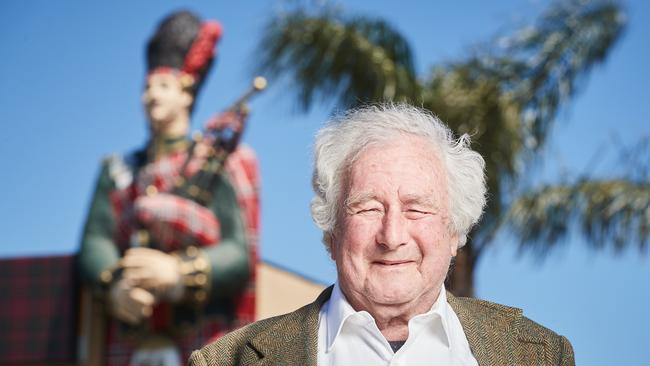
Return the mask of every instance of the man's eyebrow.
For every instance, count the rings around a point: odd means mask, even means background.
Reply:
[[[351,195],[347,197],[343,205],[347,208],[359,205],[372,200],[376,199],[376,194],[373,192],[360,192],[352,194]]]
[[[415,204],[424,206],[428,208],[438,209],[438,205],[432,197],[428,195],[409,194],[405,194],[400,197],[400,201],[404,204]]]

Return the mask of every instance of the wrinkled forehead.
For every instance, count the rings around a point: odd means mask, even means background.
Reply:
[[[429,194],[437,196],[436,199],[441,199],[446,196],[447,188],[447,177],[445,165],[440,154],[431,142],[418,136],[406,135],[397,139],[374,142],[359,149],[352,159],[348,159],[347,168],[343,176],[344,182],[344,194],[343,201],[349,200],[349,194],[360,195],[373,194],[373,189],[384,184],[389,180],[398,182],[404,189],[402,193],[408,195]]]
[[[392,131],[394,132],[382,135],[372,136],[364,141],[360,141],[357,148],[351,150],[349,156],[346,157],[346,166],[345,168],[349,170],[356,160],[368,150],[384,149],[391,146],[400,145],[404,147],[413,146],[421,146],[426,157],[434,158],[442,162],[441,156],[440,143],[428,136],[420,136],[409,133],[398,131]]]
[[[340,171],[340,177],[347,176],[358,161],[360,157],[367,153],[372,154],[377,151],[385,151],[392,147],[398,146],[401,150],[418,147],[417,159],[434,161],[444,173],[446,166],[439,144],[429,138],[401,132],[396,132],[391,136],[381,136],[373,137],[371,140],[359,142],[358,148],[354,149],[350,153],[345,159]],[[394,148],[393,150],[394,155],[398,153]]]

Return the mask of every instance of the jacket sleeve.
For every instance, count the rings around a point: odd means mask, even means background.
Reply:
[[[227,177],[223,173],[218,176],[215,186],[213,199],[210,207],[219,221],[221,228],[221,240],[217,245],[203,249],[204,253],[210,264],[210,299],[226,297],[238,292],[245,286],[250,274],[249,251],[246,238],[245,227],[235,191]]]
[[[94,288],[98,288],[101,282],[101,273],[106,270],[116,265],[119,259],[119,253],[113,238],[114,220],[109,196],[114,184],[109,174],[108,163],[106,160],[102,165],[84,227],[82,235],[80,251],[78,261],[82,281]]]

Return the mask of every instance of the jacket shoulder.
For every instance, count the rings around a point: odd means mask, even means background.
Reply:
[[[522,341],[527,339],[534,340],[541,338],[547,339],[559,337],[560,335],[523,315],[522,309],[499,304],[484,300],[469,298],[460,298],[454,298],[471,312],[487,321],[494,322],[502,322],[515,330]]]
[[[447,295],[449,303],[461,320],[470,320],[474,323],[481,324],[490,323],[494,326],[498,325],[502,325],[509,328],[513,322],[522,317],[522,309],[511,307],[479,299],[462,297],[456,297],[448,293]]]
[[[459,316],[467,318],[467,314],[471,314],[472,322],[468,324],[471,328],[476,325],[489,328],[488,332],[498,334],[510,333],[520,342],[541,345],[547,350],[546,356],[552,364],[561,365],[574,365],[574,359],[573,350],[569,341],[564,337],[523,315],[521,309],[498,304],[484,300],[467,298],[456,298],[452,297],[451,304],[455,311],[460,312]]]
[[[252,340],[267,333],[274,337],[281,338],[288,335],[292,336],[294,325],[303,323],[310,312],[313,312],[312,303],[292,312],[254,322],[225,335],[217,340],[205,346],[200,350],[193,352],[190,358],[190,366],[211,366],[242,365],[252,364],[261,356],[251,344]]]

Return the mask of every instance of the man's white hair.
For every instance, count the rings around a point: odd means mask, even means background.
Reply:
[[[336,228],[342,201],[340,196],[349,169],[362,151],[370,146],[379,146],[401,138],[405,135],[417,136],[428,142],[443,163],[448,188],[449,230],[459,238],[458,247],[462,247],[466,242],[467,234],[472,227],[481,217],[486,201],[486,187],[484,169],[485,163],[481,155],[470,149],[470,139],[467,134],[456,140],[451,130],[436,117],[427,111],[405,104],[395,104],[391,103],[354,109],[332,119],[317,133],[314,148],[314,168],[312,182],[315,195],[311,203],[311,211],[313,219],[319,228],[323,229],[323,240],[329,252],[332,234]]]

